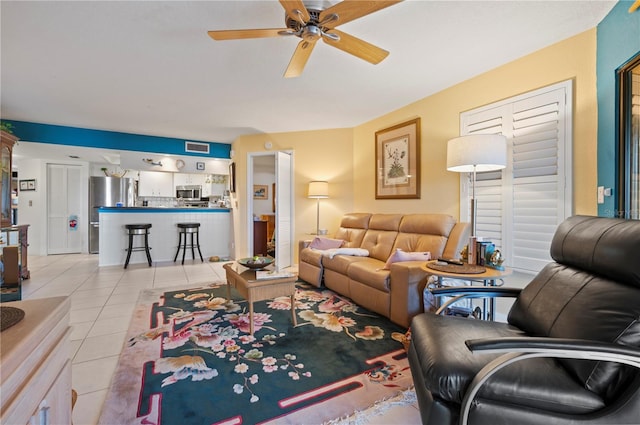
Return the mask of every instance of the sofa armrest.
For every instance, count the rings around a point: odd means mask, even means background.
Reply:
[[[298,259],[302,258],[301,257],[300,254],[303,249],[307,248],[311,244],[312,240],[299,240],[298,245]]]
[[[391,264],[390,271],[390,318],[392,321],[408,328],[413,317],[424,312],[424,291],[430,274],[423,269],[424,261],[409,261],[407,262],[399,262]]]
[[[448,237],[447,243],[444,248],[442,255],[443,258],[460,258],[460,253],[463,247],[468,244],[471,230],[470,223],[464,222],[459,222],[455,224]]]
[[[483,353],[492,352],[507,352],[490,362],[477,373],[468,388],[463,398],[461,407],[460,424],[467,425],[469,420],[469,413],[475,397],[483,385],[490,377],[503,368],[516,362],[527,359],[545,357],[584,359],[621,363],[640,369],[640,349],[634,347],[595,341],[564,339],[540,337],[509,337],[501,338],[469,340],[464,342],[470,350]]]

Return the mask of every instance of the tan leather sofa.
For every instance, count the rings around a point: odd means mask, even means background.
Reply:
[[[387,214],[349,213],[343,217],[339,229],[332,238],[344,240],[343,248],[365,248],[369,253],[368,257],[337,255],[331,258],[322,252],[308,247],[309,240],[301,243],[299,255],[299,278],[319,287],[323,285],[340,294],[348,297],[361,306],[390,318],[395,323],[408,327],[412,318],[423,311],[423,292],[429,275],[422,268],[424,261],[393,262],[389,270],[382,270],[389,256],[399,248],[406,252],[430,252],[432,258],[458,258],[462,248],[468,241],[470,227],[468,223],[458,223],[455,218],[444,214]]]

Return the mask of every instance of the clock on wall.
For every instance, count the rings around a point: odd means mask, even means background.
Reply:
[[[181,159],[177,159],[175,163],[177,169],[180,170],[185,167],[185,162]]]

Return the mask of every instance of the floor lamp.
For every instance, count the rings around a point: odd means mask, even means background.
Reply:
[[[320,199],[324,199],[328,198],[328,181],[310,181],[308,188],[308,198],[313,198],[317,200],[317,220],[316,235],[319,235],[320,228],[319,225],[319,211]]]
[[[471,218],[471,236],[476,237],[476,219],[477,201],[475,193],[476,177],[477,172],[493,171],[506,168],[507,158],[506,137],[502,135],[475,134],[458,137],[448,141],[447,152],[447,170],[460,173],[464,172],[472,174]]]

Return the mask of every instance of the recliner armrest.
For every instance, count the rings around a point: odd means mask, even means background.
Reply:
[[[498,371],[511,364],[525,359],[545,357],[583,359],[621,363],[640,369],[640,349],[634,347],[596,341],[577,339],[568,339],[541,337],[507,337],[503,338],[476,339],[464,341],[470,350],[484,353],[491,352],[504,352],[506,353],[490,362],[477,373],[468,387],[461,404],[461,425],[468,425],[470,410],[476,395],[487,380]]]
[[[470,351],[494,352],[547,352],[551,354],[558,352],[588,351],[592,353],[599,353],[624,356],[633,356],[640,365],[640,349],[634,347],[618,344],[598,341],[579,339],[556,338],[546,337],[507,337],[503,338],[497,338],[475,339],[464,341]]]

